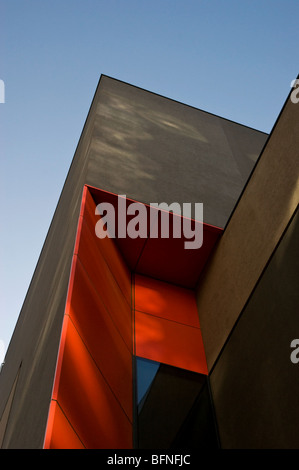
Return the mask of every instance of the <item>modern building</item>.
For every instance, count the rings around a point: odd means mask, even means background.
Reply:
[[[105,76],[101,76],[70,168],[1,370],[0,379],[0,448],[179,449],[298,448],[299,396],[299,363],[291,360],[291,341],[299,336],[299,214],[299,106],[288,97],[270,135]],[[199,233],[202,237],[199,246],[190,247]],[[188,216],[182,209],[192,208]],[[111,235],[100,238],[104,230]],[[195,209],[203,205],[203,214]]]

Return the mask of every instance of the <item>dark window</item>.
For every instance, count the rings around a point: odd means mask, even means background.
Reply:
[[[197,373],[136,357],[137,389],[137,408],[138,412],[137,425],[138,447],[142,449],[200,448],[208,448],[213,449],[218,447],[216,428],[212,409],[212,405],[208,387],[208,377]]]

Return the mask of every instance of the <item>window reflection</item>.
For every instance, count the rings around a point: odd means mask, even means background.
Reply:
[[[217,448],[217,437],[208,385],[208,376],[141,358],[136,358],[137,372],[138,447],[142,449],[201,448]]]
[[[160,363],[146,359],[136,357],[137,379],[137,398],[138,410],[139,412],[147,394],[148,390],[149,390],[160,365]]]

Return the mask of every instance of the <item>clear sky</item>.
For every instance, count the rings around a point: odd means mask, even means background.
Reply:
[[[299,0],[0,0],[0,78],[5,84],[5,103],[0,103],[1,220],[0,245],[0,363],[9,342],[28,288],[99,79],[102,73],[246,125],[266,132],[270,132],[290,90],[290,82],[298,76],[299,12]]]

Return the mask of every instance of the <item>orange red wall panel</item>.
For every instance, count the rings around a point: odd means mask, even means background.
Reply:
[[[193,290],[187,289],[165,282],[163,282],[143,275],[135,274],[135,310],[147,313],[180,323],[198,328],[200,328],[194,292]]]
[[[200,373],[208,374],[204,349],[197,311],[194,291],[173,285],[165,282],[152,279],[145,276],[135,275],[135,347],[137,356]]]
[[[131,275],[112,239],[98,240],[94,231],[94,218],[95,204],[85,186],[77,234],[63,325],[55,379],[44,448],[132,448],[133,398],[131,294]]]
[[[63,349],[63,355],[60,366],[59,375],[59,382],[54,389],[52,400],[56,401],[85,448],[126,448],[131,447],[131,428],[132,424],[102,373],[93,359],[79,335],[70,318],[65,318],[64,326],[65,330]]]
[[[60,407],[56,400],[51,399],[51,402],[48,421],[46,439],[45,438],[44,448],[49,449],[83,449],[85,448],[79,437],[76,433],[74,429],[69,422],[66,416]]]
[[[133,374],[133,354],[140,357],[202,374],[208,374],[207,366],[193,287],[195,281],[219,235],[218,228],[204,226],[205,243],[201,252],[184,250],[183,240],[135,239],[123,238],[116,240],[108,237],[100,239],[96,236],[95,227],[100,216],[96,212],[97,203],[107,200],[117,208],[117,195],[85,186],[83,193],[73,257],[53,390],[44,444],[44,448],[133,448],[133,418],[134,412],[133,385],[136,378]],[[125,200],[126,207],[130,200]]]

